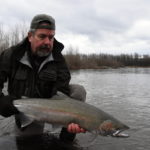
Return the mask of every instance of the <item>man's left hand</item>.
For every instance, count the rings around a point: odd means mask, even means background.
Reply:
[[[72,123],[70,124],[69,124],[67,128],[68,132],[73,133],[85,133],[87,131],[85,129],[81,128],[78,124]]]

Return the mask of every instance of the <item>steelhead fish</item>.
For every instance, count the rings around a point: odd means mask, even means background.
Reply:
[[[29,125],[32,121],[36,121],[49,123],[52,124],[58,124],[64,126],[66,126],[71,123],[75,123],[79,124],[79,126],[83,128],[87,131],[91,132],[95,131],[97,133],[101,135],[110,135],[116,137],[128,137],[128,135],[126,134],[120,133],[123,131],[127,129],[129,129],[129,127],[113,117],[107,113],[92,105],[79,101],[71,99],[59,100],[35,98],[27,98],[25,99],[16,100],[15,99],[14,104],[18,109],[20,112],[24,114],[29,122],[29,123],[22,124],[23,127]]]

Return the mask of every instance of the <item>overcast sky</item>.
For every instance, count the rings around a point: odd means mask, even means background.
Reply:
[[[63,42],[66,48],[70,46],[82,53],[104,53],[115,54],[126,53],[130,54],[136,52],[140,54],[150,54],[150,0],[0,0],[0,23],[7,29],[19,23],[25,22],[29,25],[31,20],[35,14],[45,13],[54,17],[56,21],[56,36],[57,40]]]

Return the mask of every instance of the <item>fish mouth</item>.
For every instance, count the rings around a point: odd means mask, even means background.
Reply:
[[[117,137],[128,138],[130,136],[127,134],[122,132],[125,130],[115,130],[117,131],[113,132],[111,136],[113,137]]]
[[[122,131],[125,131],[125,128],[124,130],[122,129],[123,130],[117,129],[119,130],[113,130],[109,131],[111,130],[107,131],[102,131],[99,133],[103,136],[108,136],[117,137],[120,138],[118,137],[126,138],[130,136]]]

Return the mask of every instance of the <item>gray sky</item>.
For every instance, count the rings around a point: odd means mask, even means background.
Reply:
[[[7,29],[19,23],[25,22],[29,26],[30,22],[34,15],[42,13],[48,14],[54,17],[56,21],[56,36],[57,40],[63,42],[66,48],[71,46],[75,49],[82,53],[104,53],[115,54],[126,53],[130,54],[136,52],[140,54],[150,54],[150,0],[0,0],[0,23]]]

